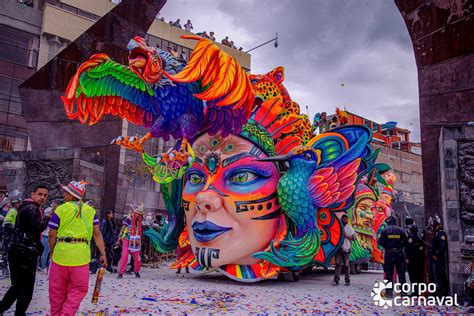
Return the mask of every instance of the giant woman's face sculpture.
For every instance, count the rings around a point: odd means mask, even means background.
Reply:
[[[260,261],[252,257],[253,253],[264,250],[269,244],[277,229],[280,213],[277,194],[277,185],[280,177],[277,169],[272,162],[258,162],[257,159],[267,157],[265,153],[251,142],[238,136],[230,135],[225,138],[204,134],[194,142],[193,147],[196,157],[193,166],[187,171],[183,196],[183,201],[192,249],[197,260],[203,266],[214,267],[230,264],[246,265],[256,263]]]

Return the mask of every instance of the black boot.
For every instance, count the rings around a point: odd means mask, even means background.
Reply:
[[[139,272],[135,272],[135,274],[136,278],[140,278],[140,276]]]
[[[123,275],[122,274],[118,274],[117,279],[122,279],[123,277]]]

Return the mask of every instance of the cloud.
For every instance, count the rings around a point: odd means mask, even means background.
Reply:
[[[191,18],[196,32],[204,30],[214,31],[219,40],[227,36],[244,49],[250,49],[274,37],[278,31],[279,47],[275,49],[271,43],[252,52],[252,73],[265,73],[277,66],[285,66],[285,84],[293,99],[302,105],[302,111],[308,105],[311,116],[320,111],[333,112],[337,106],[345,106],[352,112],[381,123],[388,121],[398,121],[400,127],[412,130],[412,140],[420,140],[419,122],[417,71],[410,39],[401,15],[392,1],[366,0],[333,0],[329,1],[301,0],[235,0],[229,1],[207,0],[196,1],[184,0],[169,0],[161,12],[167,22],[179,18],[183,21]]]

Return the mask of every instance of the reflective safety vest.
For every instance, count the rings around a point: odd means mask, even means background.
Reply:
[[[90,242],[93,232],[93,223],[96,211],[90,206],[84,203],[70,201],[63,204],[56,208],[55,213],[59,217],[60,221],[57,231],[57,239],[64,238],[86,239],[87,242],[72,243],[58,240],[55,245],[52,258],[52,261],[63,266],[80,266],[90,263],[91,259]],[[80,216],[78,214],[81,207]]]
[[[3,224],[4,227],[6,224],[10,224],[13,226],[15,225],[17,214],[18,213],[16,209],[15,208],[11,208],[8,212],[4,219]]]

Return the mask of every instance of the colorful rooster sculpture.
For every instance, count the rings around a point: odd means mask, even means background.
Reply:
[[[149,128],[150,132],[143,137],[117,137],[113,142],[143,154],[145,161],[151,166],[155,181],[165,183],[181,177],[193,161],[194,157],[191,146],[198,132],[206,131],[213,134],[219,133],[224,137],[231,133],[238,134],[251,113],[254,96],[248,76],[233,57],[224,52],[212,41],[196,36],[183,36],[183,38],[199,40],[186,66],[167,52],[148,46],[144,38],[136,37],[129,42],[129,67],[112,61],[106,54],[96,54],[81,65],[67,87],[65,95],[62,99],[68,119],[77,119],[83,124],[95,124],[108,114],[125,119],[131,123]],[[144,153],[143,144],[147,139],[158,137],[167,140],[171,137],[177,140],[177,145],[172,151],[153,158]]]

